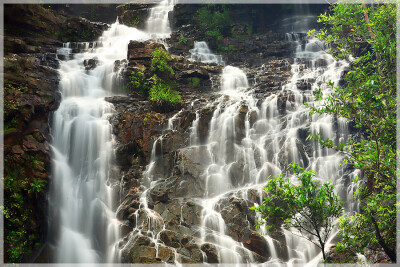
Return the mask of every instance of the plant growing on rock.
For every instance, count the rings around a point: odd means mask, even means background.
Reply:
[[[146,75],[141,71],[132,72],[130,76],[130,85],[142,95],[148,95],[148,100],[152,102],[154,106],[158,111],[167,112],[178,107],[181,102],[181,97],[178,91],[173,89],[174,84],[170,78],[174,73],[173,69],[169,64],[171,58],[166,50],[162,48],[157,48],[152,52],[151,70],[153,74],[150,78],[146,78]]]
[[[223,37],[229,35],[230,33],[229,31],[231,27],[231,19],[229,9],[229,7],[225,5],[207,5],[202,7],[198,10],[196,14],[196,18],[198,22],[199,27],[204,33],[206,37],[212,39],[216,40],[219,45]]]
[[[38,193],[43,193],[46,187],[47,181],[39,176],[44,170],[44,164],[37,155],[30,155],[26,153],[21,156],[10,155],[6,155],[4,161],[5,164],[3,181],[4,185],[4,220],[5,234],[4,241],[6,256],[9,262],[21,262],[24,255],[31,253],[33,249],[39,245],[39,240],[37,233],[33,203],[38,202]]]
[[[167,112],[173,109],[181,103],[181,97],[178,91],[172,89],[169,84],[165,83],[161,80],[155,75],[151,79],[152,83],[153,83],[150,89],[149,94],[149,100],[153,102],[157,109],[161,111]]]
[[[175,73],[174,72],[171,66],[169,66],[169,62],[171,61],[171,58],[166,50],[162,48],[158,48],[153,51],[152,55],[151,68],[152,71],[161,77],[169,77],[169,75],[173,75]]]
[[[324,261],[326,260],[325,247],[327,241],[334,226],[334,220],[341,215],[343,208],[343,204],[334,192],[334,185],[330,182],[321,183],[314,178],[316,172],[312,171],[303,171],[303,168],[293,163],[288,166],[293,172],[297,178],[299,183],[295,184],[291,182],[289,177],[284,175],[280,175],[270,179],[264,188],[267,195],[261,205],[249,208],[261,214],[256,223],[256,228],[266,223],[267,229],[271,231],[275,231],[281,226],[287,229],[294,228],[299,232],[301,237],[307,239],[321,249]],[[281,225],[274,223],[269,223],[272,221],[276,222],[279,221]]]
[[[149,85],[144,73],[141,71],[132,71],[131,75],[129,77],[130,80],[129,83],[134,89],[142,95],[147,95]]]

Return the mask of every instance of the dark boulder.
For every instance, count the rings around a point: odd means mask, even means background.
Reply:
[[[208,243],[203,243],[205,244],[201,245],[201,250],[206,254],[207,258],[207,263],[219,263],[218,254],[216,247],[212,244]]]

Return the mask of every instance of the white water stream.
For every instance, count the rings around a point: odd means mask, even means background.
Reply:
[[[219,201],[231,193],[246,200],[249,189],[256,189],[261,201],[263,188],[269,175],[277,175],[284,171],[288,164],[295,161],[306,168],[317,171],[319,178],[333,180],[343,200],[352,200],[345,189],[344,167],[340,167],[342,157],[334,151],[322,147],[316,142],[310,143],[312,153],[309,157],[301,148],[299,131],[306,129],[311,133],[321,133],[324,138],[343,140],[348,138],[347,122],[327,116],[308,115],[309,110],[303,105],[303,101],[313,103],[312,89],[321,87],[325,97],[331,90],[324,84],[330,80],[337,83],[347,63],[334,61],[332,57],[321,50],[322,44],[316,39],[303,41],[300,34],[287,34],[287,40],[296,44],[295,60],[292,66],[292,78],[281,90],[288,95],[283,114],[278,110],[278,96],[273,94],[261,100],[255,98],[252,89],[243,70],[230,66],[224,68],[221,78],[221,95],[214,104],[216,108],[212,117],[206,141],[201,144],[199,136],[199,113],[193,123],[190,138],[190,146],[206,151],[208,166],[202,170],[201,177],[205,182],[205,195],[195,201],[202,206],[200,232],[200,242],[213,243],[217,247],[219,263],[254,263],[253,253],[227,234],[227,227],[219,211]],[[117,169],[114,164],[113,137],[108,119],[114,111],[114,106],[103,99],[112,94],[115,77],[114,61],[126,58],[129,40],[144,40],[167,37],[171,32],[168,21],[168,13],[173,7],[173,1],[166,0],[152,9],[144,32],[115,23],[100,37],[96,47],[75,55],[70,60],[61,62],[60,67],[62,102],[54,115],[52,131],[54,140],[52,144],[54,155],[54,177],[49,200],[53,219],[51,228],[55,237],[52,243],[55,253],[55,262],[76,263],[118,262],[119,258],[116,247],[119,237],[115,210],[118,203],[114,203]],[[153,239],[157,251],[161,244],[158,234],[165,226],[159,215],[148,207],[147,193],[156,183],[154,168],[157,159],[156,148],[164,142],[162,136],[154,142],[150,163],[145,171],[143,184],[145,188],[140,199],[140,208],[135,213],[137,225],[133,231],[134,235],[145,234]],[[285,230],[285,240],[290,263],[318,263],[320,257],[318,249],[310,243]],[[222,59],[210,52],[205,42],[196,42],[192,54],[192,60],[222,64]],[[280,263],[281,252],[275,247],[276,241],[266,235],[266,240],[270,247],[270,263]],[[98,67],[86,71],[82,61],[93,58],[98,60]],[[298,85],[302,80],[311,84],[306,90],[299,89]],[[168,130],[174,130],[175,115],[168,124]],[[70,56],[70,47],[66,46],[61,52]],[[175,250],[175,263],[179,264],[179,257]],[[250,119],[253,114],[257,118],[253,124]]]
[[[112,95],[114,85],[117,74],[114,70],[114,61],[126,58],[129,40],[145,41],[151,38],[164,38],[170,34],[168,18],[168,10],[172,10],[173,5],[172,1],[164,1],[159,5],[152,9],[147,25],[148,29],[146,32],[115,23],[104,33],[91,49],[85,44],[79,48],[85,51],[71,56],[71,44],[65,44],[63,48],[59,49],[58,54],[62,55],[68,60],[60,62],[59,74],[61,78],[60,87],[62,98],[60,106],[54,115],[52,129],[53,142],[52,142],[54,177],[50,192],[49,201],[51,216],[50,226],[52,239],[50,242],[54,252],[53,261],[61,263],[93,263],[118,262],[117,242],[119,238],[119,226],[115,215],[116,203],[118,170],[115,164],[114,140],[109,118],[114,112],[113,104],[105,101],[103,97]],[[86,70],[83,61],[95,58],[98,62],[98,66],[91,70]]]
[[[213,54],[211,50],[209,48],[206,42],[202,41],[195,41],[194,44],[194,48],[190,50],[189,49],[190,55],[190,56],[189,60],[202,62],[205,63],[215,63],[221,65],[225,65],[225,63],[223,60],[221,55],[217,55]]]
[[[292,71],[292,78],[282,89],[281,94],[287,94],[285,106],[278,111],[278,96],[273,94],[262,100],[255,99],[245,73],[239,68],[228,66],[224,68],[221,78],[221,96],[214,104],[216,108],[212,117],[206,143],[201,143],[199,133],[199,112],[193,123],[190,136],[190,146],[207,152],[201,154],[204,162],[211,162],[202,172],[201,177],[205,182],[205,196],[197,201],[202,207],[200,231],[201,235],[200,243],[208,242],[214,244],[218,251],[219,263],[254,263],[252,253],[228,235],[226,223],[219,212],[221,208],[219,202],[232,193],[241,198],[246,199],[250,188],[259,191],[259,199],[262,200],[262,188],[270,175],[274,176],[286,171],[289,163],[296,162],[307,169],[316,170],[318,179],[332,181],[337,185],[336,191],[347,204],[349,210],[356,208],[352,196],[345,189],[349,177],[354,176],[356,172],[344,175],[345,166],[341,166],[342,156],[333,150],[325,148],[315,141],[309,141],[308,148],[312,154],[307,154],[301,140],[300,131],[306,131],[312,134],[321,134],[322,138],[329,138],[337,142],[348,138],[349,131],[346,120],[336,120],[332,116],[322,115],[309,116],[309,110],[302,102],[314,103],[313,89],[321,87],[324,98],[333,90],[325,84],[330,81],[338,83],[342,73],[349,64],[343,61],[335,61],[333,57],[323,51],[323,44],[317,39],[307,40],[303,38],[304,34],[287,34],[288,42],[294,42],[296,48],[294,62],[291,67]],[[321,259],[321,254],[318,248],[310,242],[293,234],[289,231],[283,231],[288,257],[287,264],[305,264],[316,265]],[[269,264],[280,264],[284,253],[276,248],[276,241],[269,236],[265,236],[270,252]],[[256,114],[256,121],[250,125],[250,114]],[[204,61],[205,59],[199,56],[197,60]],[[300,85],[308,82],[305,88]],[[150,166],[155,163],[153,157]],[[266,232],[264,227],[260,232]]]

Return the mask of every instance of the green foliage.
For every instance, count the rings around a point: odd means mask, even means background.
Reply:
[[[129,84],[133,87],[135,91],[139,92],[142,95],[146,95],[148,92],[148,86],[149,88],[148,82],[146,79],[145,74],[141,71],[132,71],[132,72],[129,78],[130,78],[130,80]]]
[[[166,50],[158,48],[152,52],[151,70],[153,74],[150,78],[146,78],[146,74],[140,71],[132,72],[130,76],[130,80],[129,84],[137,91],[141,94],[148,97],[148,98],[159,111],[166,112],[177,107],[181,102],[181,97],[178,91],[173,90],[173,83],[170,78],[174,73],[173,69],[169,64],[171,58]]]
[[[219,41],[222,37],[229,29],[231,24],[231,20],[228,6],[224,5],[207,5],[200,8],[197,12],[197,18],[200,28],[205,31],[205,35],[211,37],[216,37]]]
[[[192,77],[187,79],[189,79],[189,82],[190,86],[195,87],[193,88],[200,87],[201,79],[197,77]]]
[[[251,208],[262,216],[257,221],[257,227],[267,222],[267,230],[274,231],[282,225],[268,224],[271,220],[277,220],[281,222],[283,227],[289,229],[293,227],[299,231],[303,237],[307,239],[320,248],[323,254],[324,260],[326,259],[324,248],[328,238],[334,226],[335,219],[341,215],[343,208],[343,204],[334,192],[334,185],[330,182],[321,183],[314,179],[315,171],[303,171],[301,167],[293,163],[288,166],[298,179],[299,183],[292,183],[288,176],[280,175],[270,179],[264,188],[267,195],[262,204]]]
[[[188,40],[188,38],[187,38],[181,33],[180,32],[180,37],[178,43],[181,44],[187,44]]]
[[[324,145],[342,151],[347,155],[347,161],[355,167],[363,170],[367,185],[359,190],[356,196],[360,199],[362,206],[360,213],[355,212],[353,216],[341,218],[341,233],[343,237],[343,245],[355,251],[362,252],[364,248],[376,249],[380,246],[394,263],[396,258],[396,212],[395,202],[396,186],[396,80],[396,6],[392,4],[379,4],[366,6],[340,3],[333,5],[330,14],[326,13],[320,16],[319,21],[325,24],[325,28],[316,33],[310,32],[331,45],[331,52],[338,58],[354,59],[350,70],[345,76],[346,85],[342,87],[338,86],[334,87],[333,93],[326,98],[320,107],[312,107],[312,111],[320,114],[326,113],[352,120],[362,137],[343,144],[336,144],[331,140],[320,140]],[[322,100],[320,92],[316,92],[316,100]]]
[[[135,19],[126,21],[124,21],[124,24],[129,27],[135,27],[139,24],[141,23],[140,19],[139,17],[135,17]]]
[[[17,110],[17,100],[21,95],[23,92],[27,90],[26,84],[22,83],[21,83],[17,85],[12,83],[5,79],[4,84],[4,107],[3,105],[5,124],[5,129],[14,128],[17,124],[16,117],[10,118]],[[8,120],[11,119],[11,121]]]
[[[153,102],[157,107],[165,111],[167,111],[172,107],[176,106],[177,105],[181,102],[181,97],[179,93],[171,88],[171,86],[165,83],[158,78],[155,74],[152,78],[153,83],[150,89],[149,94],[149,100]]]
[[[205,36],[210,39],[215,39],[219,45],[221,45],[221,41],[224,36],[228,36],[230,34],[231,20],[229,9],[229,7],[225,5],[215,5],[209,4],[211,5],[206,5],[202,7],[197,11],[196,16],[200,30],[204,31]]]
[[[223,45],[219,45],[218,48],[219,51],[226,53],[232,53],[237,51],[237,50],[234,45],[226,45],[228,46]]]
[[[151,70],[161,77],[171,75],[175,74],[172,68],[172,67],[168,65],[171,60],[171,58],[166,50],[162,48],[158,48],[153,51],[152,55],[153,57],[151,63]]]
[[[377,249],[381,246],[395,246],[396,242],[396,229],[392,226],[396,224],[396,210],[395,205],[396,201],[395,194],[391,194],[387,196],[375,193],[367,197],[366,202],[361,213],[356,213],[350,217],[344,216],[340,218],[339,223],[341,230],[340,234],[343,240],[343,245],[350,251],[363,253],[365,248]],[[390,247],[385,248],[390,250]]]
[[[32,252],[33,248],[38,245],[37,242],[38,237],[32,230],[35,226],[32,203],[36,202],[37,193],[42,192],[47,184],[46,180],[34,175],[33,170],[44,170],[43,162],[36,156],[27,154],[20,156],[16,156],[6,155],[4,160],[5,174],[3,179],[4,185],[4,209],[5,243],[6,253],[10,262],[21,262],[23,256]]]

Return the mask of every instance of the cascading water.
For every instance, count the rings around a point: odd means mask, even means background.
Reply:
[[[160,4],[154,7],[150,11],[150,15],[146,22],[146,32],[153,34],[157,38],[161,38],[161,39],[169,37],[171,33],[171,27],[170,29],[168,14],[174,9],[175,0],[162,0]]]
[[[232,237],[222,213],[226,199],[238,197],[253,205],[262,200],[262,189],[270,175],[274,176],[284,172],[288,164],[295,161],[305,168],[317,171],[319,179],[330,179],[337,184],[337,191],[343,199],[350,202],[348,209],[354,209],[357,205],[346,198],[344,167],[339,167],[342,157],[334,151],[322,147],[316,142],[308,141],[310,153],[306,153],[302,144],[304,131],[337,141],[347,140],[349,134],[347,121],[326,116],[308,115],[309,110],[302,102],[313,103],[313,89],[321,87],[324,97],[332,90],[324,84],[330,80],[337,83],[347,63],[342,61],[338,62],[322,50],[323,44],[316,39],[306,40],[303,33],[287,33],[287,40],[294,43],[296,48],[291,79],[278,94],[271,94],[262,99],[257,99],[244,71],[234,66],[225,66],[221,77],[220,96],[211,104],[215,107],[206,137],[200,135],[200,114],[197,110],[191,129],[189,146],[183,149],[199,154],[201,159],[199,178],[204,182],[204,195],[193,200],[201,209],[197,235],[199,244],[215,246],[219,263],[255,263],[258,256]],[[53,220],[51,229],[55,238],[52,242],[56,262],[76,262],[91,263],[120,261],[116,246],[119,242],[118,223],[115,217],[114,189],[117,182],[114,163],[113,138],[108,118],[114,111],[113,105],[103,100],[104,96],[112,95],[115,77],[113,61],[126,58],[128,41],[164,38],[171,33],[168,21],[168,12],[172,10],[174,1],[165,0],[151,10],[144,32],[115,23],[100,39],[97,47],[84,46],[88,51],[76,55],[71,59],[71,44],[66,44],[59,54],[71,60],[60,62],[61,86],[63,97],[60,107],[55,114],[53,126],[54,176],[50,197],[50,203]],[[143,175],[139,207],[133,214],[135,225],[130,235],[131,240],[143,236],[150,238],[155,250],[155,257],[159,257],[166,249],[159,235],[168,228],[163,219],[149,203],[149,194],[166,178],[162,170],[164,137],[175,130],[178,113],[171,117],[164,133],[154,140],[150,161]],[[277,241],[273,235],[263,236],[269,247],[269,264],[282,262],[282,254],[285,249],[289,259],[287,263],[317,263],[320,259],[318,248],[288,231],[283,231],[283,240]],[[195,42],[195,47],[191,51],[191,60],[224,65],[221,57],[212,54],[205,42]],[[82,62],[94,58],[98,62],[97,67],[87,71]],[[173,263],[182,263],[180,252],[173,248]],[[279,98],[286,100],[283,110],[278,107]],[[180,225],[184,220],[184,206],[180,210]],[[119,250],[129,250],[131,243],[127,242]],[[207,257],[204,251],[200,258],[206,262]],[[346,176],[356,176],[356,171]],[[257,192],[256,197],[251,196],[251,192]],[[246,218],[247,225],[252,223]]]
[[[210,123],[207,139],[203,144],[200,137],[198,112],[191,128],[190,145],[186,150],[198,151],[205,166],[201,171],[200,177],[205,183],[205,192],[203,197],[196,200],[202,208],[200,230],[200,243],[210,243],[217,248],[219,263],[254,263],[254,255],[228,234],[226,223],[221,213],[225,199],[234,195],[250,202],[249,194],[250,190],[259,192],[257,200],[262,201],[262,188],[270,175],[274,176],[286,171],[289,163],[296,162],[305,168],[315,170],[319,179],[330,179],[337,185],[336,189],[344,201],[352,202],[350,195],[347,199],[345,184],[351,174],[344,175],[345,166],[340,166],[343,157],[332,149],[323,148],[317,141],[309,141],[310,156],[303,149],[301,132],[307,131],[312,134],[321,134],[322,138],[330,138],[336,141],[347,139],[349,134],[347,122],[325,115],[309,115],[309,109],[302,102],[314,103],[313,89],[321,87],[324,97],[332,90],[325,84],[329,81],[339,82],[342,72],[349,65],[343,61],[335,61],[333,57],[323,51],[323,44],[316,39],[306,39],[303,33],[291,33],[287,35],[288,41],[295,43],[296,51],[292,71],[292,77],[288,84],[282,87],[282,91],[277,95],[272,94],[264,99],[260,105],[255,97],[244,72],[238,68],[230,66],[224,68],[221,79],[221,97],[214,102],[216,107]],[[311,243],[288,231],[283,231],[284,241],[274,240],[272,236],[264,236],[270,248],[269,264],[281,262],[283,250],[287,250],[289,264],[295,263],[316,265],[320,260],[321,256],[317,247]],[[284,110],[278,110],[278,97],[287,96]],[[280,242],[284,242],[286,247],[275,247]],[[265,233],[265,228],[259,230]]]
[[[59,71],[61,79],[60,84],[62,99],[59,109],[54,114],[52,129],[53,141],[52,145],[53,155],[54,177],[49,198],[50,210],[51,245],[53,249],[53,261],[63,263],[86,263],[119,262],[117,247],[119,236],[119,226],[115,215],[117,188],[117,168],[114,163],[114,140],[109,118],[114,112],[113,104],[104,101],[104,97],[111,95],[115,85],[115,80],[118,73],[114,73],[114,61],[126,58],[128,44],[130,40],[146,41],[152,37],[164,38],[170,34],[168,18],[168,10],[172,10],[173,1],[164,1],[151,10],[147,25],[148,33],[116,23],[108,30],[103,33],[98,42],[90,47],[89,43],[76,44],[77,48],[84,49],[84,52],[72,56],[70,42],[63,46],[57,53],[68,61],[61,61]],[[84,60],[95,59],[98,63],[94,69],[85,69]]]
[[[215,63],[221,65],[225,65],[225,63],[223,60],[221,55],[216,55],[212,53],[208,46],[206,42],[202,41],[198,41],[194,42],[194,48],[188,51],[191,53],[189,60],[195,61],[199,61],[205,63]]]

